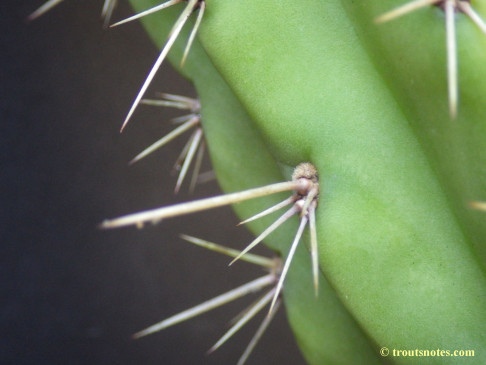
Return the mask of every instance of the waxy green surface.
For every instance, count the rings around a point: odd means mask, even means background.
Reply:
[[[302,244],[285,284],[284,298],[289,319],[305,357],[311,364],[380,362],[377,352],[382,345],[391,349],[474,350],[479,363],[486,360],[486,284],[484,269],[486,217],[466,207],[468,200],[485,198],[485,117],[486,76],[484,66],[486,43],[477,30],[458,15],[460,95],[459,117],[452,121],[448,116],[444,20],[440,10],[432,6],[388,24],[374,25],[373,18],[401,3],[396,1],[374,1],[360,2],[304,0],[297,2],[207,0],[207,10],[199,34],[201,44],[196,43],[182,72],[194,82],[202,103],[203,126],[218,179],[224,191],[235,191],[286,179],[281,172],[304,161],[310,161],[319,169],[321,190],[317,219],[321,269],[331,285],[321,278],[319,298],[313,298],[310,259]],[[145,18],[146,29],[161,46],[183,4]],[[265,243],[285,256],[296,229],[296,220],[271,235]],[[243,219],[285,198],[285,194],[238,205],[235,209]],[[458,361],[453,358],[388,358],[394,362],[443,363]],[[187,33],[171,54],[172,63],[178,64]],[[272,221],[271,217],[251,225],[252,232],[260,232]],[[138,12],[159,2],[133,0]]]

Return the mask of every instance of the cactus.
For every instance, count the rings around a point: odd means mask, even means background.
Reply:
[[[299,245],[282,286],[285,309],[300,348],[309,364],[355,363],[402,362],[454,362],[454,351],[472,351],[474,364],[486,361],[486,219],[480,201],[486,198],[486,67],[486,28],[480,17],[486,15],[485,2],[460,0],[415,1],[404,8],[405,0],[379,1],[302,0],[298,2],[205,0],[204,15],[199,2],[190,0],[143,17],[143,25],[160,48],[165,44],[167,35],[180,14],[192,24],[177,28],[178,38],[170,37],[171,49],[165,48],[132,106],[124,123],[136,123],[136,107],[166,54],[174,66],[195,85],[201,104],[201,125],[218,182],[225,192],[232,193],[290,180],[293,168],[303,162],[313,163],[319,174],[319,200],[315,212],[319,267],[319,289],[316,297],[312,262],[305,244]],[[286,258],[299,223],[295,218],[265,238],[265,244]],[[239,217],[246,219],[289,197],[285,193],[265,196],[233,206]],[[167,210],[156,209],[122,218],[129,224],[165,219]],[[258,237],[274,220],[269,216],[247,223],[250,230]],[[161,3],[154,0],[130,0],[137,13]],[[186,44],[195,21],[198,35],[188,53]],[[103,222],[104,228],[121,225],[116,219]],[[310,247],[312,231],[303,238]],[[303,208],[301,222],[308,213]]]

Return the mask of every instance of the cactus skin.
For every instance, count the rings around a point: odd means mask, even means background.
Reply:
[[[486,79],[484,64],[486,40],[458,15],[460,102],[458,120],[450,120],[447,107],[443,17],[439,9],[432,8],[385,25],[375,26],[371,19],[403,2],[360,2],[303,0],[298,2],[207,0],[207,12],[198,35],[204,50],[196,43],[182,72],[193,81],[201,98],[204,129],[214,167],[223,190],[233,191],[281,180],[289,170],[278,166],[293,166],[303,161],[312,161],[320,171],[321,191],[317,218],[321,268],[330,285],[321,280],[320,296],[314,300],[310,275],[310,261],[302,246],[285,283],[285,299],[288,316],[304,355],[310,364],[378,362],[381,357],[373,352],[383,346],[393,349],[458,350],[473,349],[477,363],[485,362],[486,335],[485,224],[484,216],[465,207],[468,201],[486,197],[485,171],[486,148],[484,143],[486,106],[484,102]],[[161,44],[180,8],[167,10],[143,20],[149,32]],[[290,225],[266,239],[266,244],[285,255],[296,225]],[[236,213],[243,218],[277,202],[279,198],[269,198],[235,206]],[[448,357],[416,357],[413,363],[454,362]],[[153,6],[157,1],[131,0],[137,11]],[[170,56],[177,66],[183,48],[183,39]],[[251,231],[260,232],[270,220],[250,224]],[[406,357],[389,357],[394,362],[410,362]]]

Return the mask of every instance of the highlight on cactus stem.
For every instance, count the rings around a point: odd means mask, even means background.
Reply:
[[[99,227],[104,228],[116,228],[131,225],[142,227],[145,222],[157,223],[166,218],[178,216],[232,204],[284,191],[294,190],[294,194],[280,203],[240,223],[244,224],[272,213],[286,206],[293,204],[291,208],[266,229],[239,254],[230,264],[243,257],[248,251],[261,242],[271,233],[291,217],[298,213],[300,214],[300,224],[288,254],[272,301],[271,308],[275,304],[305,227],[309,221],[311,241],[311,256],[314,288],[317,296],[318,286],[318,255],[315,213],[319,196],[319,190],[318,173],[316,169],[311,163],[306,162],[298,165],[293,172],[292,181],[273,184],[244,191],[174,205],[132,214],[109,220],[105,220]]]
[[[194,169],[190,183],[189,191],[193,192],[197,183],[200,179],[200,170],[205,150],[205,143],[203,137],[203,131],[201,126],[200,107],[199,100],[183,96],[164,93],[157,93],[162,99],[142,99],[140,103],[146,105],[171,107],[189,111],[190,113],[174,119],[173,122],[180,125],[172,131],[144,150],[131,160],[130,164],[135,163],[178,137],[190,129],[194,129],[194,131],[183,149],[174,166],[174,170],[179,171],[179,175],[177,181],[174,193],[178,193],[193,160],[195,159]]]
[[[194,26],[188,39],[181,61],[181,67],[184,65],[198,29],[203,17],[206,5],[205,0],[170,0],[169,1],[141,12],[131,17],[111,25],[111,27],[115,27],[140,18],[158,11],[180,3],[184,1],[187,1],[188,3],[174,24],[170,32],[166,43],[162,49],[160,54],[146,78],[129,111],[125,119],[121,128],[121,132],[125,128],[128,122],[135,111],[145,93],[170,50],[177,39],[183,27],[191,15],[195,10],[199,10],[199,12]]]
[[[28,22],[36,19],[44,14],[63,1],[64,0],[48,0],[42,5],[27,17]],[[105,0],[102,9],[101,15],[104,22],[104,27],[107,27],[111,19],[114,10],[117,4],[118,0]]]
[[[455,16],[456,12],[463,13],[477,25],[482,32],[486,34],[486,24],[477,13],[471,5],[469,0],[414,0],[396,8],[374,19],[378,23],[382,23],[390,21],[410,13],[427,6],[434,5],[442,8],[445,14],[446,42],[447,58],[448,93],[449,107],[449,111],[451,118],[455,118],[457,114],[459,93],[458,88],[458,77],[457,44],[455,24]]]
[[[133,338],[137,339],[164,329],[190,319],[247,295],[252,294],[265,288],[272,287],[267,292],[247,308],[242,311],[233,321],[233,325],[207,352],[211,353],[219,348],[243,326],[247,323],[265,307],[278,292],[277,284],[282,271],[280,258],[275,257],[271,259],[260,255],[251,254],[247,254],[240,258],[245,261],[263,268],[269,273],[220,295],[172,316],[145,329],[134,334]],[[267,316],[265,317],[238,361],[237,365],[243,365],[246,361],[262,336],[276,313],[281,302],[278,298],[275,305],[271,306]],[[198,246],[233,257],[239,256],[240,252],[236,250],[211,242],[187,235],[181,235],[181,238]]]

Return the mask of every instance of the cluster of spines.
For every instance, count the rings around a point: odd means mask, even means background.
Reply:
[[[458,80],[457,40],[456,36],[455,17],[457,12],[462,13],[466,16],[486,35],[486,23],[476,11],[471,4],[471,0],[412,0],[375,18],[375,23],[383,23],[388,22],[421,9],[428,6],[437,6],[443,9],[445,16],[446,44],[447,56],[448,102],[449,100],[449,114],[453,119],[457,116],[459,95]],[[474,201],[469,203],[470,208],[486,211],[486,202]]]
[[[195,160],[193,173],[190,183],[189,191],[193,192],[197,183],[201,181],[200,176],[200,172],[205,150],[205,143],[201,124],[200,107],[199,100],[177,95],[163,93],[159,93],[160,99],[142,99],[141,103],[146,105],[170,107],[189,111],[189,114],[173,119],[173,122],[179,125],[179,126],[145,149],[131,160],[130,165],[138,161],[152,153],[188,131],[192,129],[193,133],[183,148],[174,166],[174,170],[179,171],[179,174],[174,192],[178,193],[191,164]]]
[[[139,104],[152,81],[179,35],[182,29],[193,12],[199,10],[195,24],[190,34],[181,62],[181,68],[185,62],[204,14],[206,4],[204,0],[170,0],[168,1],[128,18],[112,25],[114,27],[138,19],[182,2],[187,1],[187,4],[177,19],[169,33],[167,41],[141,87],[121,127],[121,132],[125,128]]]
[[[197,200],[140,212],[105,221],[100,226],[105,229],[134,225],[140,228],[147,222],[158,223],[165,219],[236,203],[285,191],[295,191],[292,195],[280,203],[240,223],[240,225],[272,213],[292,203],[292,207],[264,231],[242,251],[238,251],[186,235],[181,235],[185,240],[215,251],[225,254],[234,258],[229,265],[240,259],[266,268],[270,270],[269,274],[180,313],[135,334],[133,338],[138,338],[158,331],[203,313],[242,296],[271,285],[274,285],[256,303],[246,310],[242,316],[228,331],[208,352],[212,352],[218,348],[265,306],[270,303],[268,314],[264,320],[241,357],[238,364],[243,364],[269,324],[280,304],[283,284],[294,255],[303,233],[305,227],[309,222],[311,241],[311,253],[313,268],[314,284],[317,296],[318,275],[317,239],[315,217],[319,193],[319,187],[317,171],[311,163],[302,163],[296,167],[291,181],[272,184],[261,187],[214,197]],[[280,259],[269,259],[247,252],[259,243],[272,232],[295,214],[300,214],[300,224],[284,263],[282,267]]]
[[[447,68],[448,90],[449,112],[451,118],[456,118],[458,110],[458,101],[459,97],[458,82],[457,39],[456,41],[455,13],[460,12],[464,14],[475,23],[482,32],[486,35],[486,24],[477,13],[471,5],[469,0],[413,0],[380,16],[374,20],[378,23],[382,23],[390,21],[425,7],[434,5],[442,8],[445,14],[446,45],[447,53]]]
[[[221,346],[241,328],[246,324],[266,306],[274,296],[277,290],[276,283],[278,283],[281,271],[281,260],[277,257],[271,259],[263,256],[252,254],[247,254],[240,259],[263,268],[267,271],[267,274],[242,285],[220,295],[174,315],[143,330],[138,332],[132,336],[136,339],[151,334],[190,319],[231,302],[244,296],[258,292],[266,288],[271,287],[265,293],[247,308],[242,311],[235,319],[231,327],[208,351],[209,354],[216,350]],[[273,318],[277,311],[280,304],[280,299],[275,304],[270,310],[260,325],[238,361],[237,365],[243,365],[246,361]],[[182,239],[207,249],[232,257],[238,256],[240,252],[236,250],[188,235],[181,235]]]
[[[108,229],[134,225],[140,228],[147,222],[158,223],[165,219],[211,209],[265,196],[286,191],[295,191],[292,195],[280,203],[240,223],[240,225],[272,213],[292,203],[292,207],[265,230],[240,253],[235,258],[230,264],[243,257],[250,250],[295,214],[300,214],[300,224],[284,264],[272,303],[272,308],[281,292],[282,286],[305,227],[309,223],[311,242],[311,252],[314,287],[317,295],[318,283],[318,255],[315,216],[319,195],[318,172],[312,164],[306,162],[298,165],[295,169],[291,181],[276,183],[243,191],[163,207],[131,214],[105,221],[101,224],[101,228]]]

